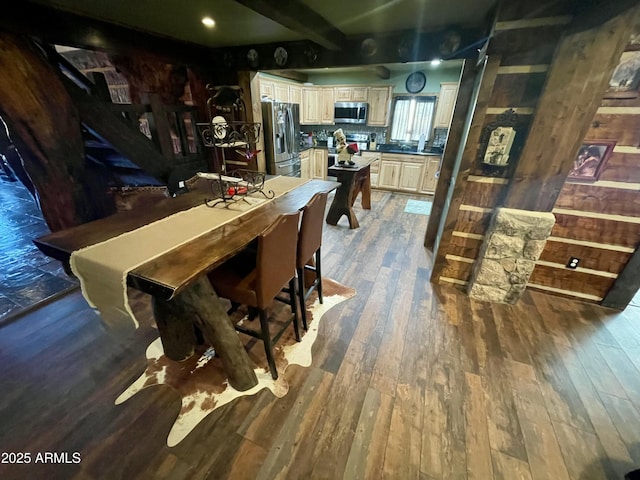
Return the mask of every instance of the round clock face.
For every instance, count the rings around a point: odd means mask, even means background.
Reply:
[[[282,47],[277,47],[274,53],[274,57],[275,63],[279,66],[283,66],[287,63],[288,55],[287,51]]]
[[[426,84],[426,75],[422,72],[412,72],[408,77],[406,81],[406,88],[407,92],[414,94],[418,93],[423,90]]]

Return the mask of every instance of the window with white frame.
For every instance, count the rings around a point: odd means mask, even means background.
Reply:
[[[434,109],[436,98],[435,96],[403,96],[394,97],[394,109],[391,132],[391,141],[399,142],[418,141],[421,134],[425,134],[425,140],[429,140],[432,128]]]

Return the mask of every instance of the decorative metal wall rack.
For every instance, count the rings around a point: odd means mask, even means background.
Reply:
[[[243,201],[248,204],[252,204],[247,199],[248,195],[258,193],[264,196],[265,199],[271,199],[275,197],[275,192],[271,190],[265,191],[265,173],[249,170],[238,169],[233,171],[230,175],[223,175],[216,173],[197,173],[198,177],[205,178],[211,181],[211,188],[214,198],[210,199],[205,199],[205,204],[211,208],[223,203],[226,208],[239,201]]]
[[[242,88],[238,86],[219,86],[207,85],[206,89],[213,94],[207,101],[207,108],[210,122],[197,124],[204,145],[208,147],[219,148],[217,152],[220,156],[222,174],[228,174],[227,164],[239,165],[246,167],[254,160],[258,152],[254,147],[259,141],[261,124],[247,121],[246,107],[242,97]],[[227,148],[234,148],[236,153],[245,158],[241,160],[228,159]]]

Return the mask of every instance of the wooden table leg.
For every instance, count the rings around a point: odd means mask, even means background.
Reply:
[[[371,190],[370,177],[368,169],[365,171],[363,170],[357,174],[354,183],[353,194],[351,198],[351,205],[352,207],[355,203],[357,197],[361,192],[361,204],[364,210],[365,209],[371,210]]]
[[[350,174],[347,176],[342,176],[338,178],[341,183],[336,192],[326,218],[326,223],[336,226],[342,215],[346,215],[351,229],[358,228],[359,224],[352,207],[354,191],[354,176]]]
[[[191,357],[194,353],[197,340],[193,322],[192,315],[187,313],[174,301],[165,301],[152,296],[152,305],[154,318],[157,325],[165,356],[171,360],[176,361],[182,361]]]
[[[166,322],[162,320],[157,324],[166,323],[174,318],[188,319],[194,339],[193,343],[195,346],[195,334],[191,322],[195,323],[201,330],[205,339],[214,349],[221,360],[231,386],[240,391],[245,391],[257,385],[258,381],[251,362],[228,316],[215,291],[206,276],[202,276],[172,300],[165,303],[159,310],[156,305],[155,310],[163,315],[170,311],[171,317],[167,317]],[[155,304],[161,304],[162,300],[156,300]]]

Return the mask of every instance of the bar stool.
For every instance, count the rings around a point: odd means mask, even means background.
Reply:
[[[296,267],[299,287],[298,292],[300,299],[301,312],[303,328],[308,329],[306,314],[305,301],[314,289],[317,288],[319,300],[323,304],[321,269],[321,247],[322,239],[323,219],[327,201],[327,193],[317,193],[312,198],[302,209],[302,218],[299,231],[297,253]],[[305,286],[305,271],[310,271],[315,272],[315,278],[312,284],[307,289]],[[315,254],[315,266],[307,264]]]
[[[241,252],[211,272],[208,277],[219,296],[228,299],[233,303],[246,305],[258,311],[260,320],[260,332],[236,325],[235,330],[263,341],[266,355],[273,380],[278,378],[273,351],[274,344],[278,341],[289,325],[293,322],[296,340],[300,342],[300,335],[296,302],[295,274],[296,270],[296,258],[298,234],[299,212],[282,215],[264,232],[258,237],[257,254],[248,250]],[[275,299],[289,304],[292,314],[276,334],[272,336],[269,331],[269,317],[267,309]],[[288,283],[289,298],[285,299],[277,296]]]

